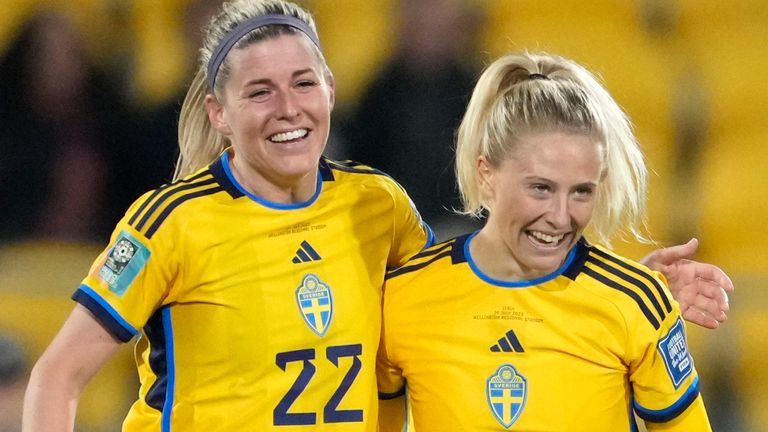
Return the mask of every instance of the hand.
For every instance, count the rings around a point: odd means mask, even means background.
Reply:
[[[727,314],[729,310],[728,293],[734,290],[733,283],[723,270],[714,265],[688,260],[698,248],[698,240],[693,238],[688,243],[656,250],[644,258],[641,262],[650,268],[663,273],[669,284],[669,288],[674,298],[678,301],[683,317],[688,321],[709,329],[715,329],[727,319]]]

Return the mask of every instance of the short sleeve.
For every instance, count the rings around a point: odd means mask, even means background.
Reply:
[[[168,236],[154,235],[151,240],[132,227],[130,223],[133,212],[146,196],[137,201],[118,224],[112,234],[109,245],[103,250],[91,266],[90,271],[72,297],[76,301],[85,307],[108,329],[121,341],[126,342],[136,335],[167,296],[174,274],[173,253],[174,245],[169,243]]]
[[[388,258],[388,268],[396,268],[402,266],[411,257],[426,247],[431,246],[435,241],[434,233],[427,223],[423,221],[419,213],[414,204],[402,187],[395,183],[393,187],[393,195],[395,203],[394,213],[394,235],[393,242],[390,254]]]
[[[657,331],[636,335],[636,343],[645,345],[640,347],[643,355],[631,365],[630,376],[634,398],[634,409],[638,416],[647,422],[658,423],[671,422],[684,415],[692,423],[688,423],[688,428],[692,425],[702,425],[701,430],[708,430],[708,419],[701,400],[699,389],[699,377],[694,366],[694,361],[688,347],[685,324],[681,316],[678,304],[672,298],[666,288],[663,292],[669,297],[672,310],[660,324]]]

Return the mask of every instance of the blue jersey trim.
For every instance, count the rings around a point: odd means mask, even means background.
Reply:
[[[174,402],[175,382],[175,365],[174,342],[171,311],[171,307],[165,307],[162,311],[162,318],[165,337],[165,347],[167,366],[167,385],[165,395],[165,400],[162,413],[162,432],[171,432],[171,415]]]
[[[436,237],[432,229],[426,222],[422,220],[422,225],[424,228],[426,232],[428,237],[425,246],[421,249],[423,250],[434,245],[436,241]]]
[[[578,242],[569,252],[564,263],[555,271],[547,275],[535,279],[520,281],[508,281],[496,279],[484,274],[474,261],[470,253],[469,244],[480,231],[475,231],[469,236],[464,244],[464,254],[469,265],[475,275],[479,278],[487,283],[501,287],[512,288],[524,288],[539,285],[550,281],[556,278],[565,272],[573,262],[578,248],[581,246]]]
[[[633,406],[639,417],[647,421],[657,423],[663,423],[674,419],[684,412],[697,398],[699,394],[699,378],[695,377],[685,393],[672,405],[666,409],[658,410],[653,410],[643,407],[634,399]]]
[[[224,152],[221,157],[222,165],[227,178],[242,194],[248,197],[252,200],[266,207],[279,210],[292,210],[305,208],[313,204],[319,196],[322,189],[323,174],[318,170],[316,185],[316,190],[312,197],[308,200],[300,203],[284,204],[272,202],[248,192],[235,178],[230,169],[228,159],[228,152]]]
[[[119,339],[123,342],[128,342],[139,332],[131,325],[104,299],[99,294],[89,287],[85,285],[81,285],[77,291],[73,294],[72,299],[79,303],[91,312],[95,317],[99,321]]]

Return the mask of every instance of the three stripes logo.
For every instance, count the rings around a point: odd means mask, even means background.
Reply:
[[[521,353],[525,351],[518,339],[513,330],[509,330],[504,337],[500,338],[497,343],[491,346],[490,349],[491,352],[516,352]]]
[[[306,241],[302,241],[302,242],[294,257],[291,261],[295,264],[305,263],[314,261],[318,261],[322,259],[312,246]]]

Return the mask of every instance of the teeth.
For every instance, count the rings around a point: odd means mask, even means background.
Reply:
[[[561,234],[556,236],[548,235],[544,233],[536,231],[529,231],[529,234],[534,238],[540,241],[550,244],[555,244],[561,240],[562,240],[565,234]]]
[[[298,130],[280,133],[274,135],[270,137],[270,141],[277,142],[284,142],[298,139],[303,137],[307,135],[308,131],[305,129],[298,129]]]

